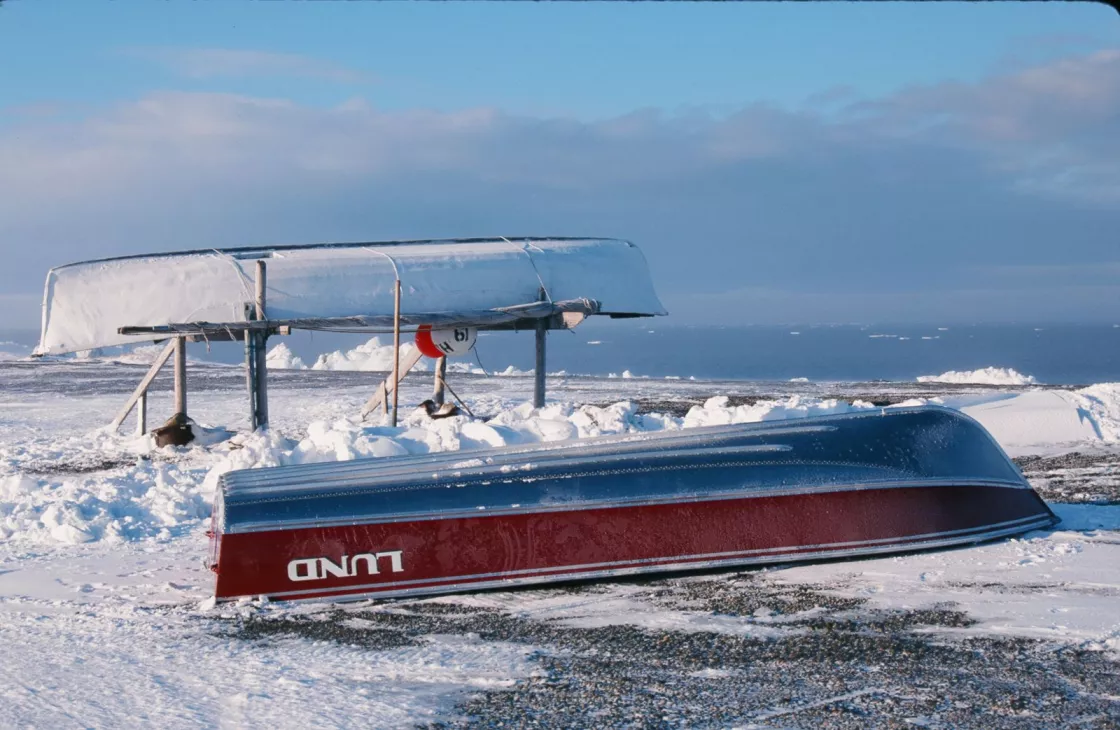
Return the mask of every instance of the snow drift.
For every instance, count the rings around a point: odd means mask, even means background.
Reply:
[[[296,432],[243,434],[211,446],[154,450],[146,437],[121,437],[98,431],[84,437],[3,444],[0,453],[0,539],[38,543],[69,543],[169,538],[208,517],[218,476],[234,469],[475,449],[597,436],[816,416],[876,408],[870,403],[796,396],[735,406],[725,395],[691,408],[683,417],[657,413],[639,413],[636,403],[622,401],[606,407],[557,403],[536,410],[528,404],[497,399],[497,413],[481,421],[462,416],[432,421],[420,409],[406,414],[398,427],[357,423],[347,418],[315,419]],[[980,421],[1011,454],[1020,454],[1120,444],[1120,382],[1069,391],[1039,390],[1022,393],[989,393],[910,401],[898,405],[932,402],[957,408]],[[81,461],[117,463],[117,467],[55,475],[38,473],[35,463]]]
[[[267,368],[277,370],[295,370],[392,372],[393,348],[392,343],[382,344],[381,338],[374,336],[365,343],[349,350],[336,350],[330,353],[321,354],[309,368],[300,357],[293,354],[286,344],[281,343],[272,348],[267,354]],[[516,377],[533,375],[533,370],[522,370],[510,365],[503,370],[490,373],[466,360],[448,360],[448,371],[452,373]],[[433,370],[432,361],[422,358],[411,370],[423,372]],[[401,342],[401,360],[405,361],[416,346],[413,342]],[[563,371],[549,375],[565,375]]]
[[[926,375],[917,377],[916,382],[993,385],[1006,385],[1017,386],[1038,384],[1037,380],[1032,376],[1022,374],[1011,368],[989,367],[971,371],[950,371],[937,375]]]

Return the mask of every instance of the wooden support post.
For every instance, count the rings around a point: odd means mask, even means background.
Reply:
[[[137,402],[137,436],[143,436],[147,431],[147,393],[145,390],[140,396]]]
[[[447,364],[447,358],[443,356],[438,359],[435,371],[435,380],[432,400],[438,406],[443,406],[445,399],[445,386],[444,381],[446,376]]]
[[[247,329],[244,333],[246,364],[246,380],[249,403],[249,423],[251,431],[256,431],[258,426],[257,411],[257,369],[256,346],[256,336]]]
[[[543,318],[537,320],[535,333],[536,353],[534,379],[534,408],[542,408],[545,403],[545,364],[546,360],[545,353],[547,329],[547,319]]]
[[[392,385],[392,408],[391,425],[395,427],[398,422],[398,396],[400,376],[399,372],[400,358],[400,320],[401,286],[398,278],[395,285],[394,304],[394,339]]]
[[[186,372],[186,338],[181,336],[174,339],[174,413],[186,415],[187,411]]]
[[[267,428],[269,424],[267,389],[267,331],[262,331],[257,335],[256,352],[256,415],[257,427]],[[265,307],[266,285],[267,281],[265,260],[256,260],[256,281],[255,316],[258,321],[263,321],[267,319]]]
[[[171,340],[164,348],[123,408],[109,426],[111,430],[116,431],[122,424],[138,401],[145,396],[149,386],[175,350],[175,341]]]

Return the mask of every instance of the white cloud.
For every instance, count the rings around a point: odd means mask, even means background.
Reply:
[[[667,115],[651,109],[600,121],[511,115],[495,109],[381,111],[359,97],[332,108],[313,108],[287,100],[212,93],[158,92],[72,122],[12,122],[0,131],[0,288],[34,291],[47,267],[79,258],[170,248],[407,236],[541,233],[633,236],[645,249],[668,302],[684,303],[702,292],[732,292],[720,299],[733,314],[735,297],[756,318],[794,297],[754,298],[751,287],[815,293],[797,305],[820,307],[823,318],[853,319],[836,310],[838,302],[858,300],[847,292],[872,280],[921,278],[921,271],[937,271],[943,296],[922,296],[918,309],[890,304],[891,312],[977,307],[982,294],[1005,303],[1011,299],[976,280],[976,266],[1086,264],[1114,260],[1120,180],[1120,52],[1101,52],[978,82],[921,87],[833,111],[784,111],[754,104],[729,115]],[[1064,289],[1053,297],[1014,295],[1016,305],[1051,312],[1059,294],[1080,307],[1105,295],[1105,287],[1074,296]],[[864,309],[888,302],[864,297]]]
[[[362,84],[374,80],[372,75],[323,60],[304,55],[237,49],[211,48],[164,48],[129,48],[122,53],[162,64],[180,75],[195,79],[205,79],[225,77],[251,77],[268,76],[309,78],[347,84]]]

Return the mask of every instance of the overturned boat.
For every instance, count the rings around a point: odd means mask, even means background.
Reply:
[[[949,547],[994,539],[1049,526],[1058,521],[991,436],[971,418],[944,407],[922,406],[803,419],[625,435],[485,450],[236,471],[221,477],[213,518],[211,556],[218,600],[261,595],[276,599],[345,599],[417,595],[649,573],[850,557]]]

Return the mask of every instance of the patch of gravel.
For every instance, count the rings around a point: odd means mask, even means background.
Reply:
[[[634,400],[640,413],[658,413],[683,418],[693,406],[702,406],[707,398],[682,398],[676,399],[639,398]],[[880,407],[896,404],[917,397],[929,398],[940,394],[931,392],[914,394],[907,393],[891,394],[876,393],[858,394],[845,393],[843,394],[813,393],[813,397],[828,398],[835,398],[849,402],[857,400],[868,402],[875,406]],[[764,394],[736,395],[728,396],[730,406],[752,406],[762,401],[770,401],[788,397],[789,393]],[[604,402],[596,404],[600,407],[608,407],[612,402]]]
[[[994,388],[989,386],[966,384],[941,384],[882,381],[881,382],[832,384],[828,383],[783,383],[781,389],[771,391],[765,389],[747,394],[735,394],[723,392],[706,395],[691,395],[668,398],[638,397],[632,398],[641,413],[659,413],[682,417],[694,406],[701,406],[709,397],[717,395],[728,395],[730,406],[751,406],[761,401],[771,401],[787,398],[792,394],[800,394],[822,399],[833,399],[849,402],[860,401],[881,407],[893,405],[917,398],[926,400],[942,396],[992,392]],[[1037,386],[999,386],[1000,391],[1029,391]],[[1080,386],[1047,386],[1048,389],[1069,390]],[[602,407],[610,406],[614,401],[606,401],[596,404]]]
[[[1050,457],[1032,456],[1013,459],[1036,490],[1046,501],[1068,503],[1120,504],[1120,454],[1074,452]]]
[[[137,456],[107,457],[92,455],[69,459],[33,460],[28,462],[20,467],[21,472],[31,475],[52,475],[81,474],[110,471],[129,467],[136,464]]]
[[[1021,638],[953,634],[976,623],[951,605],[908,611],[872,609],[861,599],[837,596],[820,586],[778,584],[757,571],[711,576],[628,582],[627,599],[637,598],[669,611],[687,611],[735,617],[754,628],[766,627],[765,638],[752,634],[652,630],[626,624],[582,629],[551,620],[514,616],[499,610],[446,602],[407,601],[328,609],[313,615],[266,609],[219,620],[219,632],[253,642],[296,636],[365,647],[371,651],[421,642],[430,634],[472,635],[488,641],[521,642],[541,649],[533,658],[541,671],[510,689],[476,694],[461,704],[459,718],[428,728],[523,727],[670,728],[748,727],[763,728],[961,728],[1120,727],[1120,666],[1101,653]],[[607,583],[530,592],[535,597],[608,597],[615,588]]]

